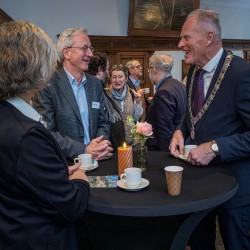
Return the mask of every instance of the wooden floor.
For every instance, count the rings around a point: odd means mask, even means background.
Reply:
[[[216,224],[216,250],[225,250],[221,237],[219,230],[218,223],[217,221]]]

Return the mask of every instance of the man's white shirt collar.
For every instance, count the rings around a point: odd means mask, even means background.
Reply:
[[[217,53],[203,68],[206,72],[212,72],[217,66],[223,53],[223,48],[221,48]]]

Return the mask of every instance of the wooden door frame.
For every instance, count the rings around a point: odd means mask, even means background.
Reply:
[[[142,67],[143,73],[141,81],[141,86],[144,88],[150,88],[150,93],[153,93],[153,86],[148,76],[148,61],[151,54],[150,52],[142,51],[125,51],[121,52],[118,52],[117,55],[117,62],[120,63],[122,62],[122,58],[127,58],[127,61],[130,60],[134,59],[139,61],[141,62],[143,61]]]

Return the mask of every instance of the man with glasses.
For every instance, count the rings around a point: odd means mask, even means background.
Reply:
[[[108,158],[112,156],[112,150],[109,139],[109,125],[104,112],[104,102],[102,86],[99,80],[95,77],[85,73],[88,69],[89,60],[93,55],[93,50],[86,29],[82,28],[75,29],[71,28],[65,30],[58,39],[57,48],[59,56],[60,66],[52,77],[48,86],[34,97],[33,103],[38,112],[43,116],[43,119],[46,123],[48,128],[56,139],[60,146],[64,154],[68,160],[72,160],[80,154],[85,153],[90,153],[95,159],[99,160]]]
[[[145,89],[142,89],[140,86],[140,81],[139,79],[142,75],[142,66],[141,66],[139,61],[137,60],[131,60],[127,62],[125,66],[128,68],[128,75],[129,75],[127,83],[130,88],[134,90],[142,96],[141,101],[142,101],[143,113],[140,120],[143,121],[145,120],[147,108],[149,104],[145,96]]]

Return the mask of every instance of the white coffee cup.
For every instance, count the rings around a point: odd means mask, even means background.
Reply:
[[[141,169],[139,168],[130,167],[132,168],[127,168],[125,169],[123,174],[120,175],[120,179],[124,182],[127,187],[131,188],[135,188],[140,186],[141,182]]]
[[[145,92],[145,94],[149,94],[150,93],[150,89],[148,88],[144,88]]]
[[[82,162],[81,163],[81,164],[80,168],[84,168],[82,169],[86,168],[91,167],[93,163],[92,156],[91,154],[81,154],[77,156],[79,157],[74,159],[74,163]]]
[[[191,145],[185,145],[184,148],[184,157],[187,158],[191,150],[192,149],[197,147],[197,145],[193,145],[189,144]]]

